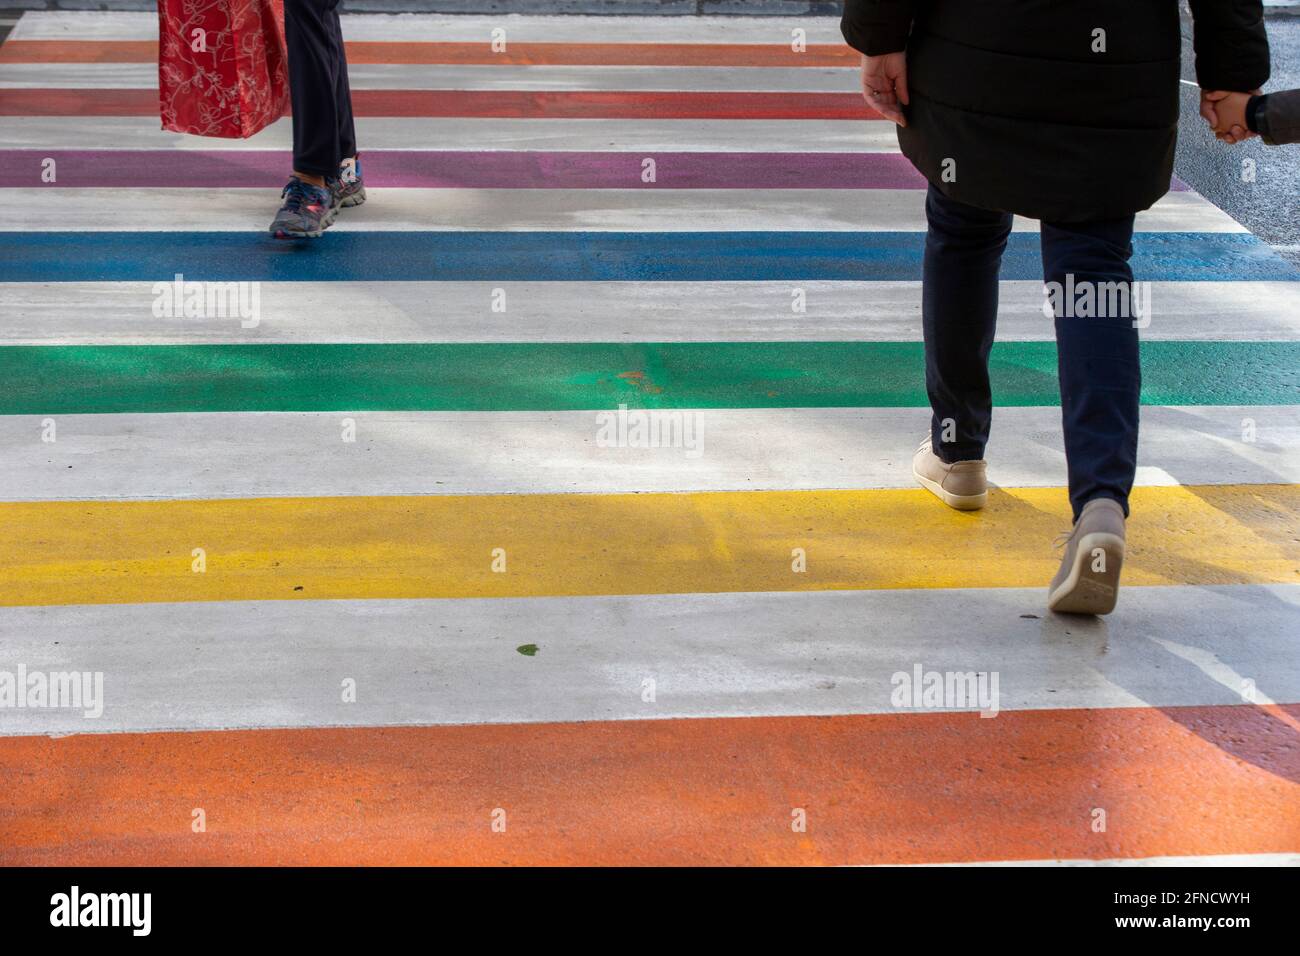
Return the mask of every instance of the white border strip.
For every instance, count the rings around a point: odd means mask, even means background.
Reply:
[[[347,72],[351,90],[616,91],[858,93],[859,83],[855,70],[842,68],[772,67],[731,67],[514,65],[445,64],[350,64]],[[0,63],[0,89],[158,89],[158,67],[152,63]]]
[[[560,151],[735,152],[899,152],[895,125],[884,120],[709,120],[442,118],[357,117],[357,137],[362,151],[379,149]],[[0,142],[12,149],[201,149],[206,150],[291,149],[291,120],[285,117],[246,140],[193,136],[160,130],[156,118],[91,116],[71,118],[57,117],[0,117]]]
[[[920,281],[550,282],[263,282],[248,286],[223,310],[214,295],[212,310],[207,307],[208,286],[183,286],[177,297],[174,277],[164,277],[162,287],[152,282],[0,283],[0,345],[438,342],[918,341],[922,338]],[[1148,340],[1293,341],[1300,337],[1297,283],[1282,281],[1169,282],[1150,285],[1151,322],[1139,333]],[[1043,315],[1043,283],[1028,279],[1001,282],[997,334],[999,341],[1053,341],[1054,323]],[[192,300],[208,314],[172,317],[167,302]]]
[[[1285,703],[1300,700],[1300,667],[1296,629],[1300,586],[1140,587],[1123,591],[1120,612],[1104,620],[1057,617],[1044,611],[1044,589],[903,590],[485,599],[241,602],[0,608],[0,668],[103,673],[103,714],[91,720],[80,709],[0,709],[0,735],[213,730],[277,727],[383,726],[935,712],[894,706],[895,674],[940,672],[997,674],[997,713],[1036,709],[1243,704],[1240,688],[1226,686],[1150,636],[1177,634],[1178,648],[1256,680],[1258,696]],[[344,703],[340,689],[347,678],[356,681],[356,703]],[[523,643],[539,646],[532,658],[516,652]],[[992,703],[992,681],[986,677],[986,703]]]
[[[928,408],[705,409],[658,413],[658,425],[673,424],[659,448],[628,438],[619,446],[619,411],[608,411],[518,412],[328,412],[115,414],[0,417],[0,500],[228,498],[300,496],[526,493],[601,493],[888,488],[912,488],[911,455],[930,426]],[[1144,407],[1137,479],[1139,485],[1300,484],[1300,406],[1192,407]],[[1061,487],[1066,478],[1059,409],[1053,407],[997,408],[988,451],[990,481],[1006,487]],[[649,418],[627,417],[624,436]],[[48,418],[55,422],[56,441],[45,441]]]
[[[624,189],[407,188],[369,189],[365,205],[343,210],[332,228],[336,231],[610,231],[614,232],[739,231],[848,232],[896,231],[923,232],[926,228],[923,189],[679,189],[643,186]],[[223,188],[217,192],[189,187],[148,188],[78,187],[65,181],[57,188],[37,185],[3,190],[7,231],[236,231],[265,229],[280,202],[276,189]],[[1246,233],[1243,226],[1195,192],[1170,193],[1136,218],[1138,232]],[[1039,221],[1016,216],[1013,228],[1019,232],[1039,232]],[[661,162],[662,176],[670,175],[670,160]]]

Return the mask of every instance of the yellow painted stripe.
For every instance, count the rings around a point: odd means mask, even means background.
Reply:
[[[1045,585],[1058,564],[1051,540],[1069,522],[1064,493],[1058,488],[996,490],[980,514],[953,513],[922,490],[877,490],[666,494],[287,498],[230,500],[0,503],[0,605],[223,600],[503,596],[893,588],[1021,587]],[[1144,487],[1134,491],[1126,585],[1292,583],[1299,580],[1300,485]],[[792,571],[792,550],[805,549],[807,571]],[[203,548],[207,570],[192,571],[193,550]],[[493,571],[493,549],[503,549],[505,572]]]

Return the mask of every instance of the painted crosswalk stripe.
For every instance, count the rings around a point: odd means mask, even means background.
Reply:
[[[0,502],[7,540],[0,542],[0,605],[231,600],[447,597],[501,597],[744,591],[996,587],[1032,587],[1050,579],[1060,558],[1046,546],[1069,520],[1061,489],[999,489],[979,518],[938,509],[923,489],[895,490],[606,495],[506,495],[232,499],[228,500]],[[1296,583],[1296,523],[1300,515],[1300,486],[1290,485],[1138,487],[1132,505],[1144,518],[1132,526],[1124,571],[1126,588],[1165,584]],[[206,571],[194,572],[194,550],[202,548]],[[800,549],[806,559],[806,572],[797,570]]]
[[[916,232],[511,232],[470,230],[454,232],[407,232],[339,231],[329,244],[294,255],[295,248],[263,233],[231,232],[0,232],[0,281],[159,280],[179,272],[195,280],[298,281],[408,280],[591,281],[662,280],[695,281],[787,279],[892,280],[921,278],[924,234]],[[1179,233],[1136,234],[1132,264],[1136,276],[1146,281],[1300,280],[1300,272],[1249,233]],[[1040,278],[1042,270],[1039,236],[1013,232],[1003,257],[1002,276],[1008,279]]]
[[[899,153],[671,152],[644,154],[623,151],[365,150],[364,173],[368,188],[579,189],[647,189],[645,160],[654,160],[654,189],[828,189],[924,189],[925,180]],[[184,163],[176,163],[173,150],[57,150],[28,148],[0,150],[0,188],[66,187],[163,188],[173,187],[280,188],[289,153],[271,150],[187,149]],[[54,162],[58,178],[52,183],[41,183],[40,174],[46,161]]]
[[[838,18],[822,16],[777,17],[690,16],[686,17],[628,16],[609,17],[509,15],[478,16],[456,15],[348,15],[343,18],[343,33],[348,40],[389,43],[398,38],[405,42],[447,42],[477,44],[490,50],[495,30],[503,30],[507,48],[516,43],[547,42],[555,44],[590,43],[597,39],[660,44],[689,44],[707,47],[714,44],[774,44],[790,50],[794,30],[801,30],[809,44],[824,44],[844,48]],[[159,19],[153,12],[103,12],[28,11],[10,35],[14,40],[157,40]]]
[[[654,189],[835,190],[858,189],[925,189],[925,180],[901,154],[877,152],[669,152],[646,154],[623,151],[583,151],[366,149],[364,160],[366,184],[380,188],[613,189],[646,188],[646,160],[654,160]],[[264,149],[186,149],[184,164],[176,164],[174,150],[75,149],[0,149],[0,188],[69,187],[180,187],[279,188],[289,153]],[[46,163],[53,162],[57,177],[50,183],[39,180]],[[1175,177],[1171,182],[1171,194],[1187,193],[1187,186]],[[1174,202],[1193,201],[1180,196]],[[1198,202],[1219,211],[1202,199]]]
[[[7,805],[9,838],[0,847],[2,864],[471,864],[490,861],[517,864],[814,864],[921,863],[1298,852],[1294,809],[1295,750],[1280,743],[1300,709],[1234,706],[1022,711],[984,720],[976,714],[905,714],[364,729],[330,729],[8,738],[0,752],[0,773],[29,781]],[[211,815],[205,839],[196,841],[187,828],[197,791],[223,812]],[[485,821],[498,805],[508,810],[508,834],[493,833]],[[1097,807],[1111,808],[1103,833],[1090,826]],[[793,809],[806,810],[807,832],[791,832]],[[86,780],[94,780],[96,800],[85,799]],[[32,767],[59,767],[60,773],[31,774]],[[1097,761],[1098,741],[1106,741],[1106,760]]]
[[[414,65],[398,63],[349,64],[349,84],[354,96],[364,91],[391,90],[413,91],[500,90],[508,96],[523,91],[568,91],[617,90],[627,92],[727,92],[832,93],[857,92],[859,81],[856,69],[729,66],[659,66],[649,70],[639,66],[535,65]],[[158,82],[157,64],[8,63],[0,56],[0,89],[72,90],[82,88],[106,90],[155,90]]]
[[[679,92],[598,90],[577,92],[525,90],[358,90],[351,93],[356,116],[581,119],[761,119],[788,120],[792,119],[858,121],[877,118],[857,92]],[[158,92],[150,89],[27,89],[0,89],[0,115],[52,117],[92,116],[157,117]]]
[[[566,343],[473,343],[109,346],[12,346],[0,348],[0,414],[374,410],[498,411],[633,408],[926,407],[922,342],[786,342]],[[1166,405],[1300,404],[1300,342],[1210,342],[1150,341],[1141,345],[1143,403]],[[1056,345],[1051,342],[1003,342],[994,346],[990,364],[991,381],[1000,406],[1058,404]]]
[[[902,673],[997,674],[998,685],[966,686],[950,706],[970,712],[1240,704],[1248,675],[1256,703],[1300,700],[1300,659],[1294,622],[1300,610],[1300,584],[1142,587],[1125,590],[1122,613],[1104,623],[1042,614],[1043,587],[611,596],[559,598],[207,602],[0,608],[0,637],[10,657],[34,672],[83,671],[103,673],[102,711],[88,718],[84,707],[6,710],[2,725],[6,734],[77,734],[284,727],[438,725],[907,712],[893,696]],[[358,700],[345,702],[337,691],[344,675],[359,682]],[[525,642],[539,646],[536,656],[524,660],[516,649]],[[642,695],[646,679],[653,680],[653,700]]]
[[[797,52],[788,43],[624,42],[509,42],[503,51],[483,42],[345,40],[345,49],[350,71],[361,65],[382,64],[529,66],[556,65],[613,67],[624,66],[680,67],[853,68],[860,63],[859,54],[842,44],[812,44]],[[157,63],[157,40],[105,40],[11,39],[0,46],[0,64]],[[356,16],[346,18],[349,34],[354,33]]]
[[[664,434],[659,447],[613,447],[601,434],[614,411],[482,412],[58,414],[55,442],[40,441],[47,419],[39,416],[0,416],[0,501],[71,499],[223,498],[348,495],[604,493],[912,488],[911,455],[928,427],[929,410],[876,408],[687,409],[677,431]],[[1300,406],[1145,406],[1136,480],[1139,486],[1300,483]],[[999,407],[988,453],[991,481],[1006,487],[1060,487],[1066,473],[1058,407]]]
[[[368,189],[367,204],[331,228],[331,236],[347,233],[465,232],[552,232],[574,230],[614,233],[677,233],[685,216],[697,216],[715,232],[801,232],[805,233],[922,232],[925,224],[924,193],[918,190],[613,188],[606,189],[428,188]],[[119,231],[244,232],[259,227],[265,216],[265,189],[235,188],[224,190],[222,204],[194,204],[192,188],[50,188],[30,186],[6,190],[10,225],[38,229],[56,225],[60,231]],[[1196,195],[1187,192],[1171,194],[1138,216],[1137,227],[1143,236],[1159,233],[1203,236],[1221,233],[1249,235],[1239,223]],[[1039,232],[1038,220],[1018,218],[1012,226],[1016,232]]]
[[[216,309],[205,315],[153,311],[160,298],[154,281],[0,283],[0,345],[115,345],[248,343],[631,342],[651,329],[657,342],[919,341],[921,334],[921,293],[919,281],[679,282],[399,282],[360,280],[327,284],[287,281],[259,285],[256,316],[246,329],[237,311]],[[1150,321],[1139,333],[1144,340],[1293,341],[1300,336],[1300,315],[1295,286],[1288,281],[1159,282],[1152,285]],[[1000,341],[1053,341],[1055,325],[1044,317],[1042,281],[1006,280],[1000,283],[997,334]],[[182,287],[181,306],[192,292],[199,287]]]
[[[347,232],[534,231],[585,230],[614,233],[675,232],[686,215],[697,215],[715,232],[891,232],[924,230],[924,194],[914,190],[720,189],[626,188],[521,190],[514,188],[471,189],[459,188],[368,189],[367,205],[332,228],[332,236]],[[61,231],[248,231],[264,220],[265,190],[229,188],[221,205],[192,205],[193,191],[182,188],[66,188],[56,191],[32,187],[9,189],[10,225],[34,228],[56,224]],[[1137,217],[1139,233],[1247,234],[1235,220],[1192,193],[1173,193]],[[1017,217],[1012,224],[1015,232],[1039,232],[1039,221]]]
[[[416,118],[359,116],[356,121],[358,139],[365,149],[445,149],[449,143],[463,150],[537,151],[597,151],[620,150],[741,152],[760,148],[771,151],[801,151],[813,144],[818,152],[898,152],[896,128],[886,121],[873,121],[732,119],[722,123],[714,120],[614,119],[525,119],[420,117]],[[291,149],[291,120],[283,118],[246,140],[201,138],[165,131],[136,117],[85,116],[72,123],[61,117],[0,115],[0,144],[10,147],[80,149],[91,143],[101,149],[164,149],[239,153],[251,149]]]

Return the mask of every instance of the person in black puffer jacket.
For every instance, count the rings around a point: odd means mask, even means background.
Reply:
[[[988,370],[997,310],[999,268],[1014,214],[1040,219],[1047,315],[1054,317],[1070,499],[1074,523],[1060,570],[1049,586],[1048,608],[1064,612],[1109,613],[1117,598],[1129,497],[1136,466],[1140,380],[1137,307],[1142,298],[1129,265],[1134,214],[1153,205],[1170,187],[1179,117],[1180,23],[1178,0],[846,0],[841,30],[848,44],[863,54],[863,96],[880,115],[897,123],[900,149],[929,181],[922,305],[931,429],[913,461],[914,477],[953,508],[977,509],[987,501],[984,453],[993,412]],[[1190,0],[1203,116],[1214,116],[1206,91],[1258,92],[1270,72],[1261,0]],[[1080,311],[1074,298],[1085,296],[1097,307]]]

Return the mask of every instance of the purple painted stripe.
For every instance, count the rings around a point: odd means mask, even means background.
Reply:
[[[444,151],[374,150],[361,154],[366,184],[381,187],[466,188],[794,188],[895,189],[924,187],[924,180],[902,155],[874,153],[811,153]],[[55,159],[57,174],[55,185],[66,187],[280,187],[291,168],[288,152],[249,150],[0,150],[0,187],[40,187],[44,160]],[[655,183],[643,183],[643,162],[649,158],[655,159]]]
[[[447,151],[377,150],[363,153],[363,171],[367,185],[381,187],[434,188],[695,188],[920,189],[926,182],[903,155],[891,153],[791,152],[659,152]],[[269,188],[282,186],[291,166],[288,152],[261,150],[0,150],[0,188],[47,187],[136,187]],[[655,183],[642,182],[644,160],[655,159]],[[45,184],[41,174],[48,159],[55,160],[56,180]],[[1188,186],[1174,177],[1170,189],[1183,192]]]

